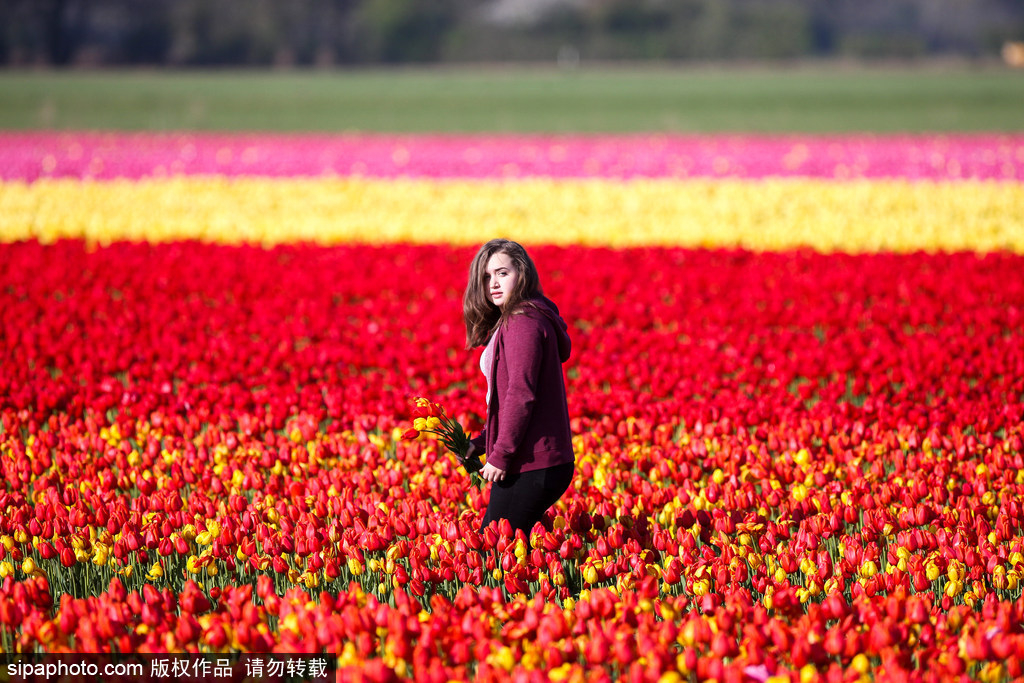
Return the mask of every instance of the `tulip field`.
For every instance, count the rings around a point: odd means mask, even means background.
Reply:
[[[0,651],[325,652],[335,656],[340,680],[717,681],[1005,680],[1024,676],[1024,138],[1016,134],[908,135],[392,135],[4,132],[0,142]],[[522,241],[537,263],[543,286],[569,324],[574,350],[565,368],[577,463],[571,489],[527,539],[499,524],[480,530],[488,490],[429,439],[405,441],[418,396],[436,400],[475,435],[483,424],[485,387],[477,350],[466,351],[461,301],[470,260],[481,243],[499,235]]]

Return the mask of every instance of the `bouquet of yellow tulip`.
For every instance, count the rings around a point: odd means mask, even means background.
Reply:
[[[479,458],[468,456],[470,445],[469,438],[459,422],[447,415],[443,406],[426,398],[419,397],[415,399],[416,406],[413,410],[413,427],[402,434],[402,440],[414,440],[422,433],[432,434],[442,442],[447,449],[456,455],[460,464],[471,474],[480,470],[483,466]]]

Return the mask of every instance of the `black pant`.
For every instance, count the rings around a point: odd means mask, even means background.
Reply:
[[[521,529],[529,542],[530,533],[534,525],[541,520],[545,512],[563,495],[570,485],[574,472],[574,463],[570,462],[552,467],[506,476],[504,480],[492,483],[489,502],[482,525],[482,529],[495,520],[507,519],[514,530]]]

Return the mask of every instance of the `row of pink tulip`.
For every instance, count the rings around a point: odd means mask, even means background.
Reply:
[[[94,178],[98,179],[200,174],[278,176],[360,175],[375,177],[445,177],[488,178],[536,176],[553,177],[730,177],[903,178],[928,180],[971,179],[1024,180],[1024,134],[992,134],[941,136],[811,136],[805,135],[745,136],[457,136],[217,134],[195,133],[146,134],[69,132],[0,133],[0,180],[32,180],[47,177]]]

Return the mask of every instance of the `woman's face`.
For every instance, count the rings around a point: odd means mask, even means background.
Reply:
[[[514,288],[518,279],[518,274],[512,261],[506,253],[495,253],[489,259],[486,266],[484,280],[484,286],[492,302],[501,309],[509,295]]]

